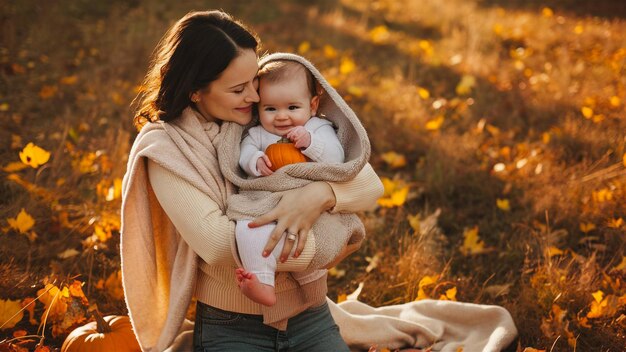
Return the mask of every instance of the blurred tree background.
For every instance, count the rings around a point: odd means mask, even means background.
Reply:
[[[519,0],[437,0],[199,1],[117,1],[58,0],[45,2],[26,0],[0,6],[0,177],[0,351],[58,349],[68,332],[89,320],[88,307],[95,305],[105,314],[126,314],[119,274],[119,213],[121,186],[129,149],[135,135],[130,104],[139,91],[153,48],[169,26],[190,10],[223,9],[253,28],[262,39],[262,52],[297,52],[311,60],[353,108],[366,127],[373,145],[371,162],[383,180],[386,191],[376,210],[361,214],[369,233],[361,250],[330,271],[330,295],[333,300],[357,299],[375,306],[429,298],[502,305],[512,313],[521,334],[512,350],[622,351],[626,345],[626,200],[626,73],[626,5],[623,1]]]

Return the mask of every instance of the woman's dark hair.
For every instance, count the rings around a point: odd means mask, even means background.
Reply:
[[[139,130],[145,123],[159,120],[170,121],[177,118],[191,103],[190,96],[192,92],[203,88],[218,78],[234,58],[240,54],[242,49],[252,49],[257,51],[258,39],[251,31],[222,11],[203,11],[201,12],[190,12],[171,27],[158,44],[152,56],[151,64],[142,86],[142,90],[134,100],[137,108],[134,120],[135,125]]]

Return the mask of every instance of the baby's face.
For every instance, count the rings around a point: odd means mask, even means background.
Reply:
[[[271,133],[282,136],[287,134],[291,129],[297,126],[302,126],[316,113],[317,103],[317,97],[312,98],[308,89],[304,72],[298,72],[298,74],[279,82],[269,82],[263,79],[259,82],[259,94],[260,98],[259,107],[259,114],[260,122],[264,129]]]

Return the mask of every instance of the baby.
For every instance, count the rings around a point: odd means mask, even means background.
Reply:
[[[331,122],[315,116],[320,99],[315,78],[307,68],[298,62],[286,60],[278,60],[269,63],[259,70],[259,97],[258,110],[260,125],[251,127],[242,141],[239,164],[248,175],[256,177],[268,176],[273,173],[271,161],[264,152],[267,147],[284,137],[290,140],[309,159],[316,162],[337,163],[344,163],[344,151]],[[271,307],[276,301],[274,286],[276,263],[285,240],[296,241],[297,234],[289,234],[283,237],[272,253],[267,257],[263,257],[261,253],[275,226],[271,224],[251,229],[247,227],[250,220],[238,220],[236,227],[236,236],[237,246],[244,268],[237,269],[236,276],[242,293],[255,302]],[[302,272],[293,272],[292,276],[298,281],[301,286],[316,280],[325,274],[325,270],[314,270]]]

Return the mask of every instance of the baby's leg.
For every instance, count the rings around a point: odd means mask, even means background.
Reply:
[[[276,301],[274,286],[277,257],[280,253],[282,246],[277,245],[275,250],[267,257],[262,256],[263,249],[276,225],[270,224],[252,229],[247,227],[250,220],[239,220],[236,226],[236,237],[239,254],[244,267],[243,269],[237,269],[236,276],[238,284],[243,294],[255,302],[268,306],[272,306]]]

